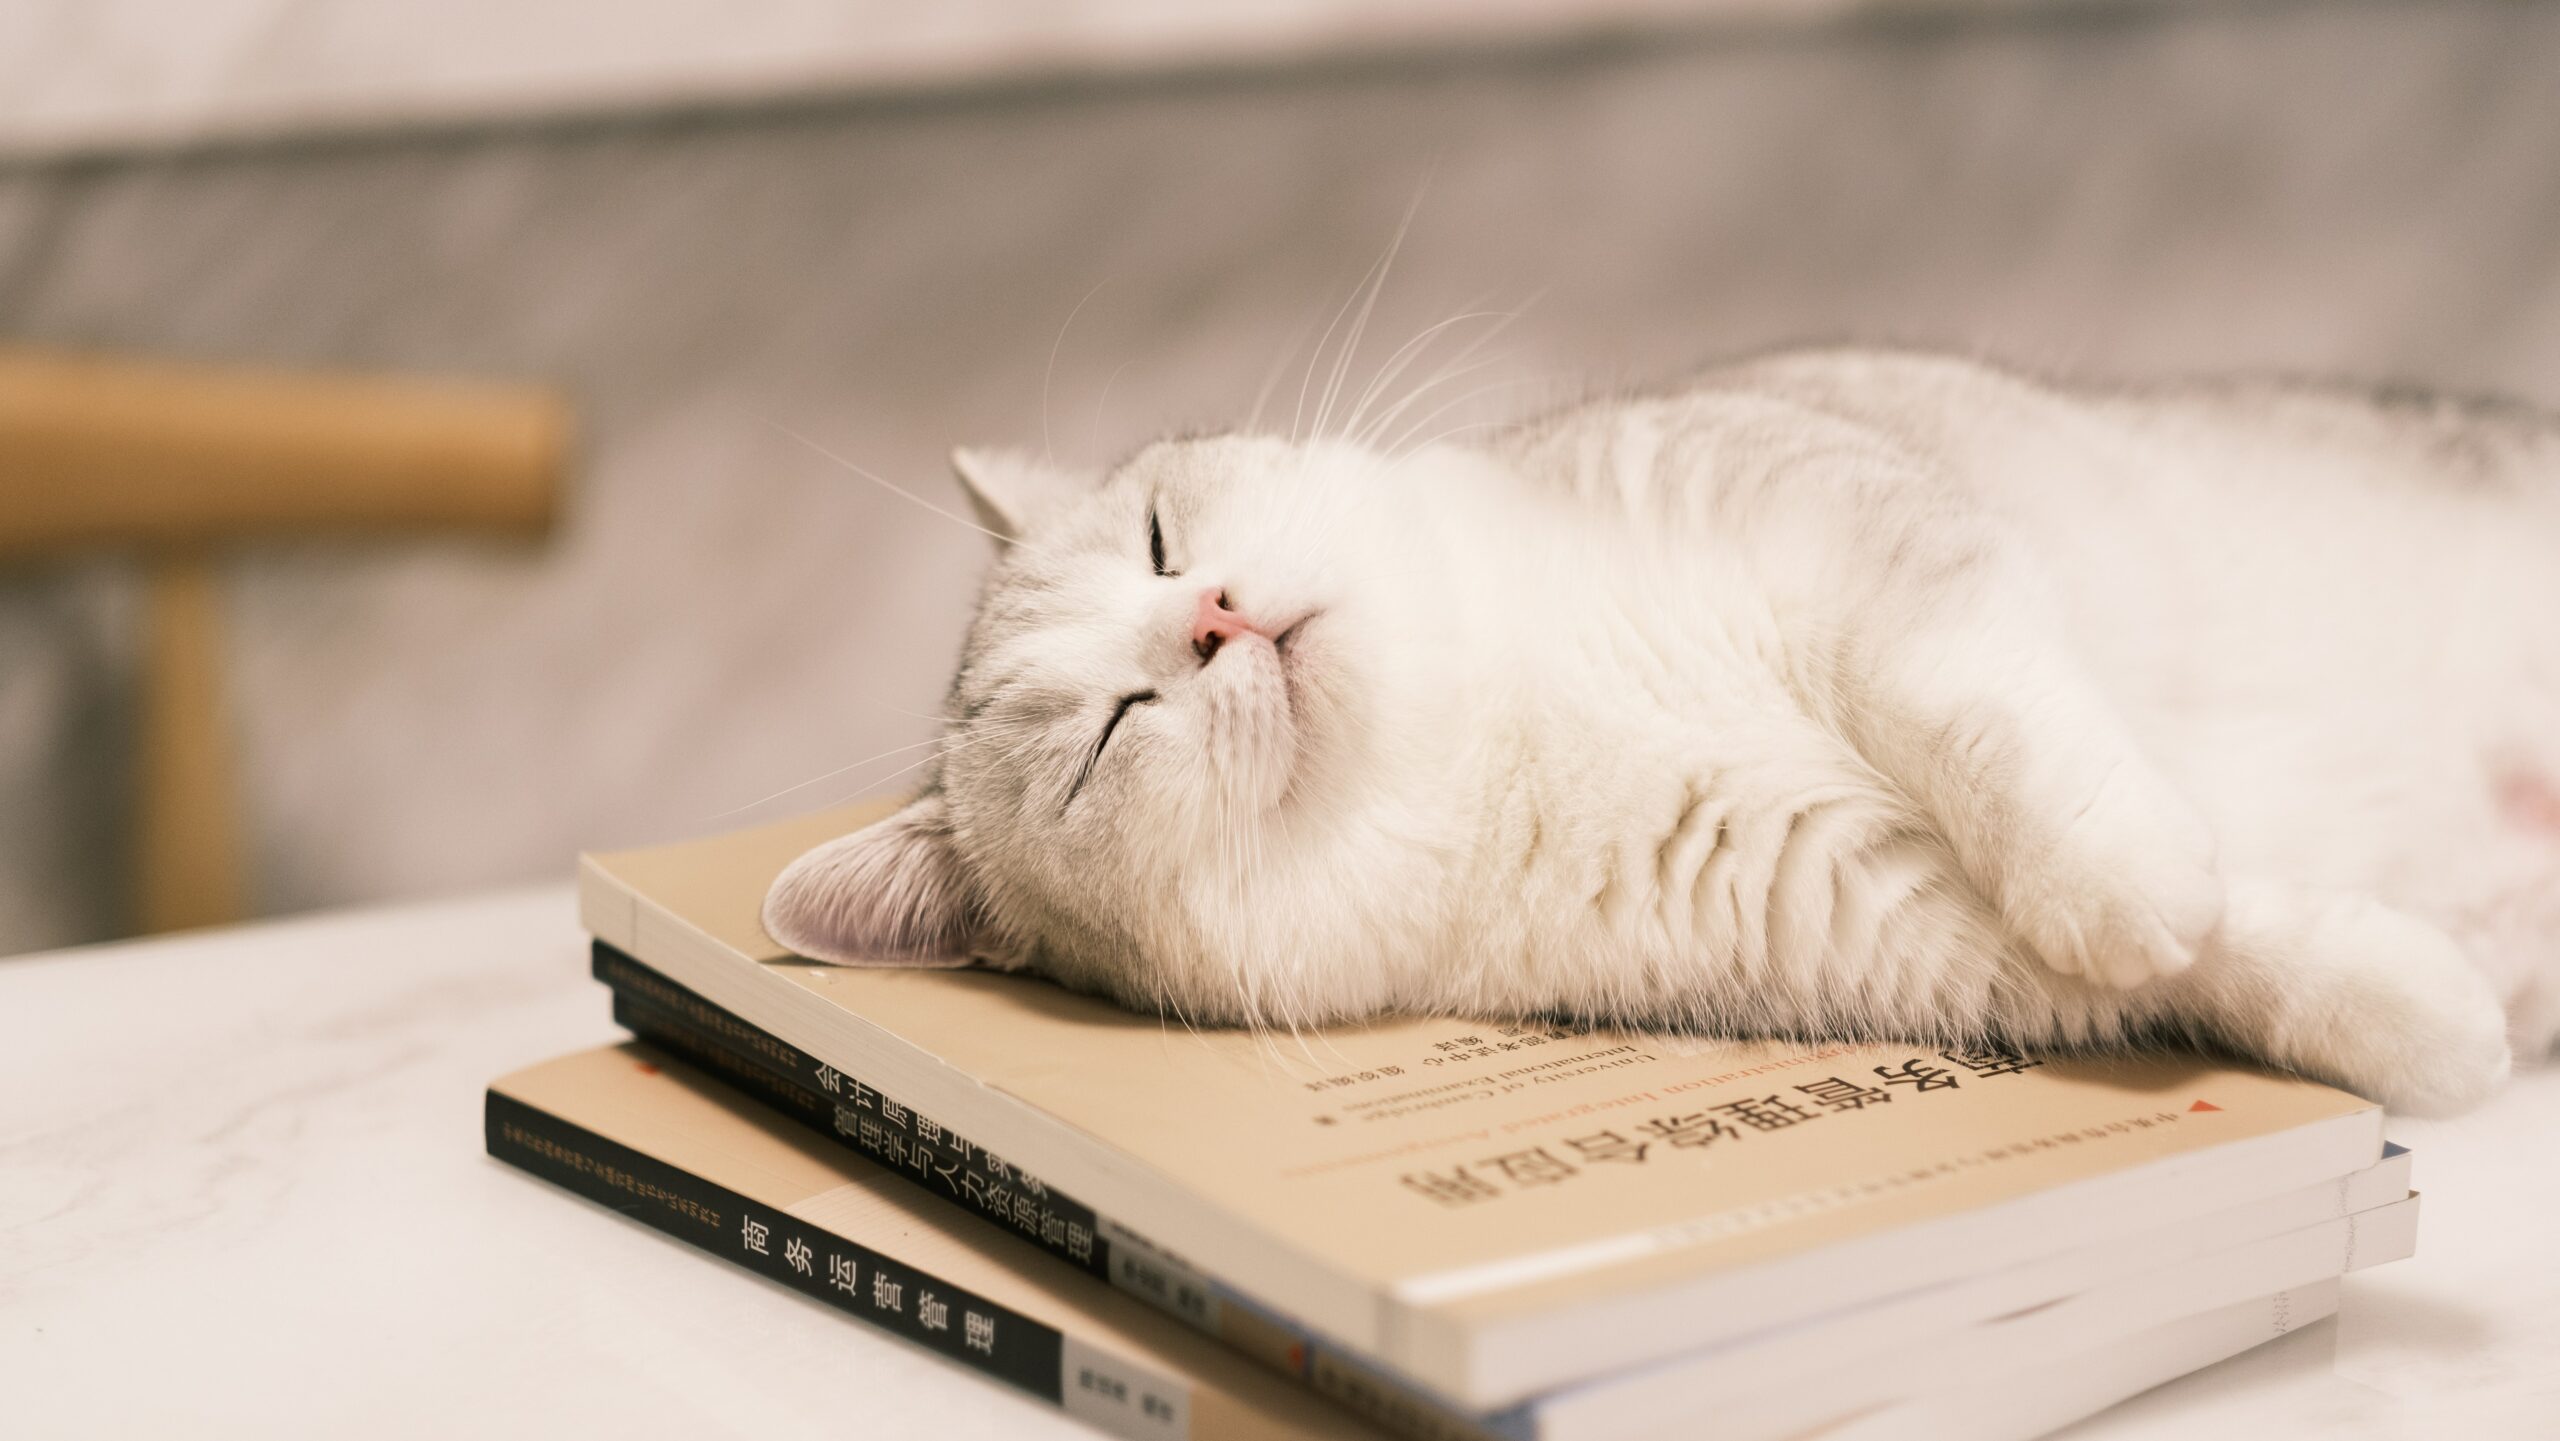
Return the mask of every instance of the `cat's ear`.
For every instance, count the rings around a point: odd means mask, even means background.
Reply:
[[[1056,465],[1022,450],[963,447],[951,451],[951,462],[980,524],[1008,545],[1018,540],[1032,520],[1057,505],[1093,490],[1098,480],[1092,475]]]
[[[762,924],[773,939],[802,956],[847,966],[951,968],[969,964],[983,929],[978,906],[950,838],[941,796],[928,793],[887,819],[804,852],[777,877],[764,901]]]

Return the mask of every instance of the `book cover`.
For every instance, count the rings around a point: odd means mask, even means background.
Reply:
[[[490,1155],[1043,1400],[1117,1435],[1151,1441],[1209,1438],[1282,1441],[1374,1435],[1354,1417],[1031,1247],[963,1218],[662,1053],[636,1043],[580,1051],[503,1076],[486,1093],[485,1136]]]
[[[1399,1019],[1293,1037],[1188,1030],[1018,975],[834,968],[787,955],[756,920],[771,876],[806,847],[865,821],[859,808],[679,845],[584,858],[581,911],[591,932],[756,1027],[915,1106],[1341,1342],[1470,1407],[1491,1407],[1617,1365],[1686,1351],[1741,1332],[2348,1173],[2380,1155],[2380,1112],[2368,1102],[2316,1084],[2181,1056],[2066,1060],[1904,1046],[1731,1042],[1597,1031],[1574,1025]]]

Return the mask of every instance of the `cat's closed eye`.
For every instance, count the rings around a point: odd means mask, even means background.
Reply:
[[[1086,758],[1070,788],[1066,801],[1070,804],[1086,783],[1124,717],[1134,706],[1155,701],[1159,697],[1153,689],[1121,696],[1093,749]]]
[[[1160,577],[1174,577],[1180,573],[1168,567],[1164,538],[1157,509],[1151,503],[1148,515],[1149,545],[1151,563],[1154,574]]]

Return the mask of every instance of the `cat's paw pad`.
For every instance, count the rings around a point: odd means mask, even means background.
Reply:
[[[2064,823],[2053,845],[2014,864],[2003,907],[2014,930],[2053,970],[2124,990],[2191,966],[2222,919],[2226,898],[2210,830],[2177,797],[2162,788],[2126,786],[2108,790]]]

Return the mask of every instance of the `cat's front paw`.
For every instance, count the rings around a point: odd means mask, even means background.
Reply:
[[[2166,784],[2130,780],[2118,772],[2094,799],[2060,824],[2049,846],[2020,855],[2011,867],[2002,908],[2014,932],[2056,971],[2125,990],[2192,966],[2223,917],[2226,900],[2210,829]]]
[[[2445,1115],[2468,1109],[2490,1096],[2508,1077],[2512,1063],[2504,1008],[2455,942],[2431,925],[2379,904],[2359,899],[2331,905],[2303,948],[2304,977],[2296,991],[2275,1001],[2280,1050],[2293,1065],[2410,1115]]]
[[[2501,1015],[2485,1026],[2480,1014],[2427,1017],[2427,1029],[2437,1038],[2429,1049],[2397,1051],[2357,1076],[2351,1089],[2380,1101],[2392,1111],[2415,1116],[2449,1116],[2469,1110],[2494,1094],[2512,1074],[2513,1058]]]

